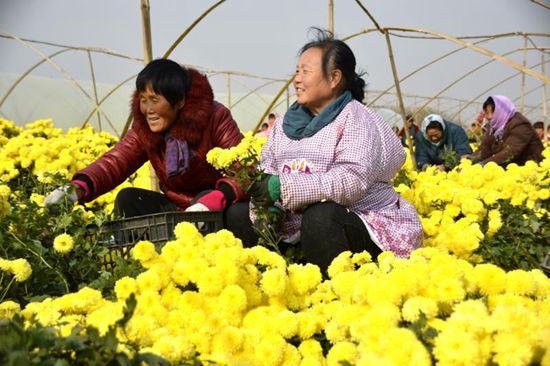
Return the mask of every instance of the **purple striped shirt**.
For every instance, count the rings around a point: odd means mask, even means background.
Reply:
[[[311,137],[295,140],[289,139],[282,130],[282,116],[276,121],[262,152],[261,165],[266,173],[279,175],[281,183],[281,206],[288,211],[283,233],[286,239],[298,234],[301,223],[301,210],[314,203],[326,200],[335,202],[351,210],[360,216],[374,240],[384,250],[390,250],[400,257],[407,257],[412,250],[422,245],[422,228],[416,209],[394,190],[391,180],[405,162],[406,154],[398,138],[387,123],[376,113],[362,104],[354,100],[345,107],[335,120]]]

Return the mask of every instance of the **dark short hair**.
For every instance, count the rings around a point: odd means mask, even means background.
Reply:
[[[544,123],[542,121],[538,121],[534,123],[533,126],[536,130],[536,128],[544,129]]]
[[[275,113],[269,113],[268,117],[269,119],[273,118],[277,118],[276,117]]]
[[[489,97],[483,104],[483,110],[486,111],[487,107],[490,106],[491,106],[494,113],[495,109],[495,105],[494,101],[492,97]]]
[[[438,129],[441,131],[443,131],[443,127],[439,122],[434,120],[435,121],[432,121],[427,125],[426,130],[437,128]]]
[[[145,91],[146,87],[150,84],[154,92],[163,96],[173,107],[185,98],[191,87],[191,77],[187,69],[183,66],[169,59],[155,59],[148,64],[138,75],[136,81],[136,89],[140,92]]]
[[[299,53],[301,55],[310,48],[319,48],[322,52],[322,70],[325,78],[328,78],[329,72],[333,70],[338,69],[342,71],[344,84],[344,90],[349,90],[354,98],[363,103],[364,95],[364,89],[366,84],[362,77],[356,73],[356,59],[351,49],[345,42],[334,38],[331,32],[317,28],[311,28],[316,34],[314,40],[309,42],[302,47]]]

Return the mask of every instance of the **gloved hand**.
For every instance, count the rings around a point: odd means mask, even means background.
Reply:
[[[248,191],[251,197],[251,201],[255,206],[268,207],[272,206],[274,202],[280,199],[280,179],[278,175],[273,175],[267,174],[262,180],[254,182]]]
[[[215,189],[216,190],[204,191],[198,194],[193,200],[190,207],[186,211],[191,207],[196,206],[192,211],[219,211],[223,210],[226,206],[226,198],[223,192],[219,190]],[[202,205],[197,207],[198,204]]]
[[[208,209],[208,207],[201,203],[196,203],[192,205],[185,209],[185,212],[205,212],[212,211]]]
[[[184,212],[201,212],[216,211],[220,211],[224,209],[226,205],[226,200],[225,196],[223,192],[219,190],[203,191],[193,199],[192,203]],[[196,225],[199,231],[203,229],[205,224],[204,222],[197,222]]]
[[[78,197],[76,193],[75,188],[73,184],[65,184],[65,185],[57,188],[48,195],[44,200],[44,206],[47,207],[61,203],[65,200],[71,204],[77,201]]]

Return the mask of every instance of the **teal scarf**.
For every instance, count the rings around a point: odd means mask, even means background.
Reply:
[[[312,115],[308,109],[296,102],[289,108],[284,117],[283,126],[283,130],[287,137],[294,140],[300,140],[305,137],[311,137],[324,127],[334,120],[349,102],[353,100],[353,98],[350,91],[346,91],[338,97],[321,111],[317,116]]]

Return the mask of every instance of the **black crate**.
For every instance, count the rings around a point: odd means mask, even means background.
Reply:
[[[113,268],[115,258],[121,256],[127,258],[131,249],[138,241],[147,240],[154,243],[158,250],[168,241],[174,238],[174,229],[177,224],[184,221],[193,223],[203,235],[223,229],[223,211],[196,212],[183,212],[175,211],[134,217],[112,221],[105,224],[102,229],[99,236],[99,243],[109,248],[109,254],[104,257],[104,265],[109,268]]]
[[[549,249],[541,265],[541,269],[545,272],[548,277],[550,277],[550,249]]]

